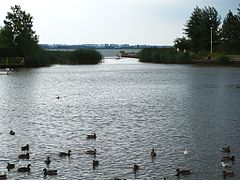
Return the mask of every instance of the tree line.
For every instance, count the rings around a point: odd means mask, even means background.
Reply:
[[[25,66],[42,66],[54,64],[96,64],[102,61],[102,55],[96,51],[91,49],[84,49],[78,50],[71,52],[52,52],[46,51],[40,47],[38,43],[39,41],[39,37],[33,29],[33,18],[30,14],[23,11],[19,5],[16,5],[10,8],[11,11],[7,13],[6,19],[4,21],[4,26],[0,28],[0,57],[15,57],[19,56],[25,58]]]
[[[233,56],[239,57],[240,51],[240,8],[237,8],[237,13],[235,14],[230,10],[221,23],[221,18],[217,11],[214,7],[208,7],[200,8],[197,6],[192,12],[190,17],[187,21],[183,29],[185,36],[175,39],[174,44],[174,48],[161,48],[163,49],[154,48],[142,49],[138,55],[141,62],[162,63],[175,63],[179,64],[194,63],[204,63],[221,64],[225,65],[230,64],[238,64],[238,60],[236,62]],[[211,59],[214,59],[214,61],[207,61]]]
[[[240,50],[240,8],[237,8],[237,12],[235,15],[230,9],[226,16],[221,24],[221,18],[217,11],[214,7],[206,7],[202,8],[196,7],[192,13],[183,30],[185,35],[184,37],[178,38],[174,42],[174,46],[182,51],[203,52],[203,51],[208,52],[211,50],[211,44],[214,52],[229,53],[235,54],[239,54]]]

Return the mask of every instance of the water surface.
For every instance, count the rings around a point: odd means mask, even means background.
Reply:
[[[232,168],[237,174],[232,180],[240,177],[239,161],[240,157],[240,125],[239,121],[240,115],[240,73],[239,68],[229,67],[203,67],[187,65],[174,65],[146,64],[140,63],[136,60],[125,59],[117,60],[106,59],[103,64],[95,65],[64,66],[56,65],[51,67],[19,70],[8,76],[0,75],[0,172],[5,173],[7,162],[15,162],[17,167],[24,166],[31,162],[32,166],[31,173],[18,173],[16,169],[7,173],[9,179],[44,179],[42,170],[45,166],[44,161],[49,154],[52,160],[49,169],[58,169],[58,176],[46,178],[48,179],[109,179],[116,177],[130,179],[149,179],[158,180],[163,177],[170,179],[178,179],[175,175],[175,168],[191,168],[193,174],[183,179],[204,180],[223,179],[222,174],[221,159],[223,155],[219,148],[227,143],[232,148],[232,152],[236,157],[236,161]],[[30,144],[30,160],[18,160],[17,156],[21,153],[20,146]],[[72,150],[71,158],[58,158],[58,152]],[[97,148],[97,158],[84,154],[85,150]],[[86,135],[94,132],[98,135],[96,140],[87,140]],[[94,171],[91,164],[93,159],[99,160],[100,164]],[[140,169],[135,176],[132,169],[134,163],[139,164]],[[153,161],[150,157],[151,148],[155,148],[157,156]],[[15,136],[8,135],[11,129],[17,132]],[[184,156],[183,152],[186,147],[189,152],[188,156]]]

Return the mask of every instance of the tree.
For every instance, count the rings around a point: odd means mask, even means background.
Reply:
[[[1,44],[5,44],[7,47],[14,48],[20,53],[24,55],[30,51],[38,46],[37,44],[38,42],[38,37],[32,29],[33,25],[33,18],[30,14],[25,12],[26,11],[22,11],[20,6],[15,5],[15,6],[10,8],[12,12],[8,12],[6,18],[6,20],[4,20],[4,26],[1,31],[0,35],[1,39]]]
[[[237,8],[238,12],[237,16],[238,15],[239,18],[240,16],[240,8]],[[240,4],[239,5],[240,7]]]
[[[0,48],[4,47],[3,38],[4,38],[2,34],[3,29],[4,28],[0,27]]]
[[[190,42],[187,38],[183,37],[181,38],[177,38],[174,42],[174,44],[175,48],[179,49],[181,51],[188,51],[190,48]]]
[[[227,51],[235,52],[239,52],[240,50],[240,36],[239,38],[240,32],[240,18],[238,15],[234,15],[230,10],[229,12],[225,18],[223,22],[222,29],[221,33],[222,35],[223,44]]]
[[[198,52],[203,50],[208,51],[210,50],[210,41],[211,41],[210,37],[211,27],[212,29],[212,35],[214,44],[218,43],[220,38],[219,33],[219,26],[221,22],[218,13],[214,7],[203,7],[205,8],[201,9],[198,7],[196,7],[191,15],[190,19],[187,22],[185,30],[184,28],[185,33],[190,41],[190,46],[192,51]]]

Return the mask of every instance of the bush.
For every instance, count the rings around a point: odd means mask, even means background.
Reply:
[[[219,56],[217,59],[218,63],[221,64],[225,65],[230,63],[230,61],[229,57],[225,56]]]
[[[75,64],[96,64],[100,63],[102,59],[102,55],[98,52],[95,50],[91,49],[85,50],[87,49],[78,49],[80,50],[73,51],[73,57],[72,62]]]
[[[102,55],[100,53],[95,50],[89,49],[81,49],[74,51],[48,51],[38,48],[40,49],[35,49],[35,50],[28,53],[25,57],[25,66],[36,67],[44,66],[48,66],[52,64],[96,64],[100,63],[102,59]]]
[[[139,54],[139,56],[140,62],[144,62],[159,63],[174,63],[183,64],[190,63],[190,59],[189,54],[184,52],[178,51],[174,48],[146,48],[142,50],[141,50]]]

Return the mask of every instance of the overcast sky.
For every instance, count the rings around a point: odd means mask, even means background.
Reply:
[[[128,44],[172,45],[175,38],[183,36],[183,31],[184,25],[190,16],[196,6],[200,7],[209,6],[215,7],[218,12],[223,19],[230,9],[236,14],[240,1],[238,0],[0,0],[0,26],[3,26],[3,22],[11,6],[20,5],[22,9],[31,14],[34,18],[33,22],[35,31],[39,37],[40,43],[57,44],[103,44],[107,43]]]

